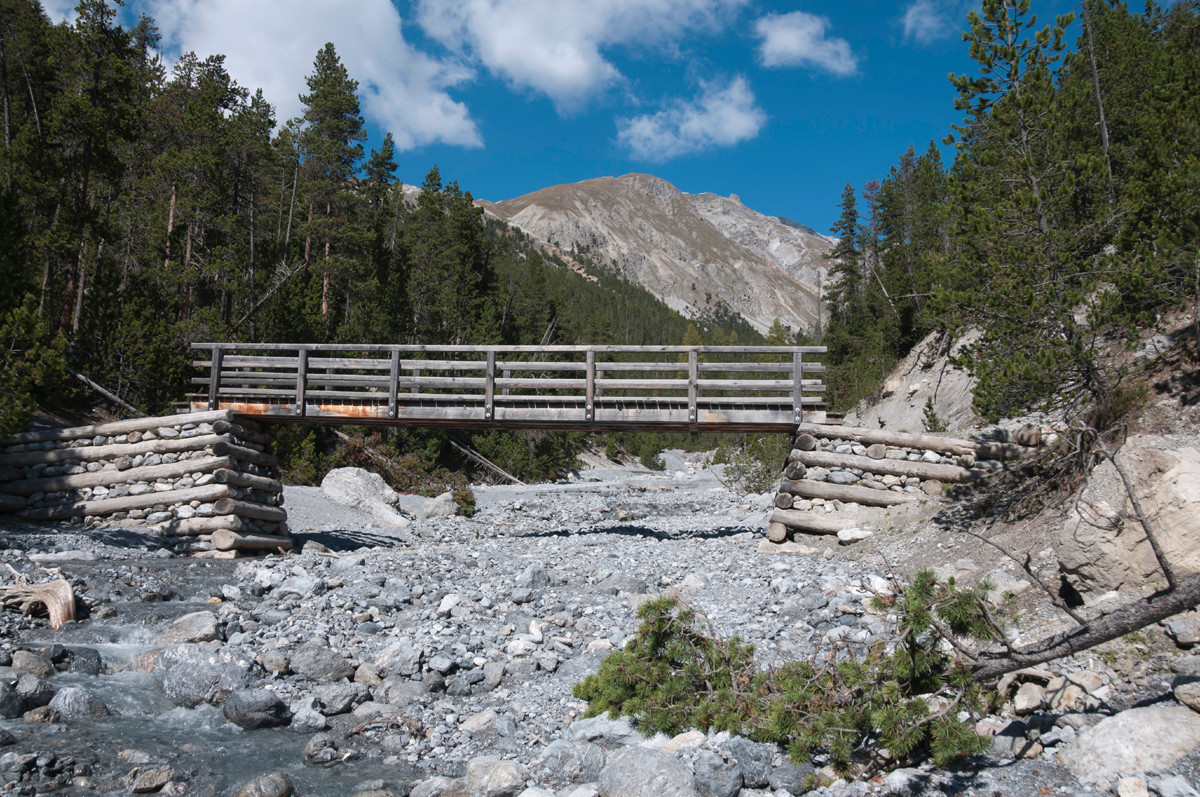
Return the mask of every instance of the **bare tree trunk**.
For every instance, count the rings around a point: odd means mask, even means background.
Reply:
[[[980,658],[972,667],[975,677],[982,681],[989,681],[1009,672],[1077,653],[1145,627],[1200,605],[1200,573],[1180,581],[1175,589],[1157,593],[1129,604],[1089,622],[994,658]]]
[[[172,183],[169,204],[167,224],[167,238],[165,248],[164,268],[169,267],[170,257],[170,247],[171,243],[170,239],[173,232],[176,203],[177,196],[176,185]]]
[[[310,199],[307,222],[309,229],[306,233],[304,252],[304,263],[307,268],[310,264],[311,244],[312,240],[311,229],[311,224],[313,219],[314,205],[314,201]]]
[[[1097,107],[1103,156],[1105,161],[1110,197],[1110,202],[1115,202],[1115,189],[1109,152],[1109,137],[1099,81],[1089,6],[1088,0],[1082,0],[1081,7],[1090,63],[1094,97]]]

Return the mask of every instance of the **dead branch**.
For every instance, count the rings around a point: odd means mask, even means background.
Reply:
[[[1200,605],[1200,573],[1181,580],[1174,589],[1159,592],[1121,607],[1112,612],[1026,646],[1014,649],[1011,655],[990,656],[982,654],[972,668],[977,679],[988,681],[1012,671],[1074,654],[1140,629]]]
[[[0,602],[7,607],[15,607],[24,614],[32,616],[34,607],[40,604],[47,612],[52,630],[59,630],[66,622],[75,620],[75,598],[73,589],[68,581],[61,576],[61,571],[57,569],[43,569],[47,574],[58,577],[52,581],[34,584],[29,582],[28,577],[8,565],[6,565],[17,581],[11,585],[0,585]]]

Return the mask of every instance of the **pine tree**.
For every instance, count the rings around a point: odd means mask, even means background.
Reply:
[[[856,194],[852,185],[847,184],[843,191],[840,207],[842,212],[830,231],[839,238],[837,243],[825,256],[832,261],[829,271],[831,282],[825,290],[831,318],[837,317],[844,321],[849,314],[855,311],[862,292],[862,283],[859,241],[859,220]]]
[[[303,174],[308,202],[305,248],[305,263],[320,262],[320,314],[328,333],[329,328],[334,274],[348,272],[350,260],[363,245],[362,230],[354,223],[357,213],[353,212],[358,199],[353,190],[353,181],[363,155],[362,142],[366,137],[357,94],[358,83],[351,78],[339,58],[332,43],[326,43],[314,60],[313,72],[306,79],[308,93],[299,97],[304,104],[303,125],[299,142],[303,160]]]

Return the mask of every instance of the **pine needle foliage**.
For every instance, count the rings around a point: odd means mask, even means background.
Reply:
[[[944,650],[943,632],[961,638],[994,639],[998,632],[982,606],[987,584],[967,590],[937,584],[932,571],[925,570],[897,597],[875,597],[876,608],[898,611],[900,639],[891,651],[881,644],[827,661],[796,661],[768,670],[755,666],[752,646],[735,637],[723,641],[706,628],[695,610],[673,597],[664,596],[642,605],[637,614],[642,622],[631,645],[606,657],[598,672],[575,685],[573,695],[588,702],[587,715],[630,716],[644,734],[676,734],[690,728],[740,733],[758,741],[780,744],[796,762],[821,755],[842,773],[849,773],[855,752],[886,747],[893,763],[929,757],[940,767],[986,749],[988,742],[957,716],[962,710],[973,716],[984,707],[984,694],[964,664]]]

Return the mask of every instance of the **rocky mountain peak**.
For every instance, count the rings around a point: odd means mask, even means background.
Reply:
[[[761,214],[745,206],[736,194],[724,198],[711,193],[688,194],[654,175],[635,173],[550,187],[511,200],[481,203],[487,212],[551,246],[582,253],[598,264],[642,285],[677,310],[693,316],[716,310],[723,304],[742,315],[757,328],[765,332],[776,317],[794,329],[813,327],[818,314],[818,286],[826,270],[825,256],[834,241],[794,222]]]

